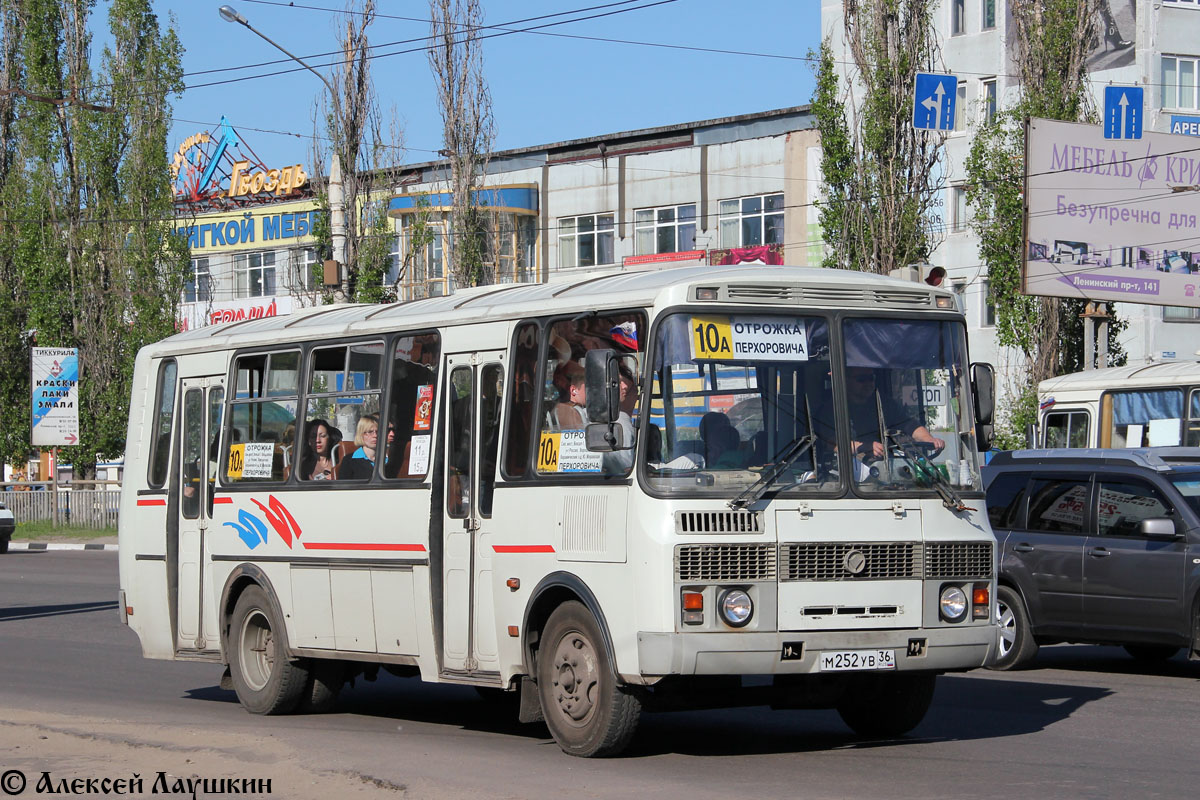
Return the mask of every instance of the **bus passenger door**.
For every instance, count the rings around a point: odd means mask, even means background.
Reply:
[[[447,359],[448,381],[445,457],[443,548],[443,621],[442,665],[444,672],[470,674],[485,678],[499,670],[493,591],[491,501],[496,472],[504,372],[502,352],[449,355]]]
[[[183,379],[183,391],[179,472],[177,476],[179,503],[178,537],[175,549],[176,650],[218,649],[217,631],[205,631],[202,620],[205,602],[205,538],[211,521],[217,450],[215,439],[219,434],[224,397],[223,377]]]

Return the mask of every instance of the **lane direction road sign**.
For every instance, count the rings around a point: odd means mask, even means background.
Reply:
[[[913,115],[913,127],[922,130],[953,130],[954,126],[957,89],[957,78],[953,75],[918,73],[915,80]]]
[[[1140,87],[1107,86],[1105,92],[1104,137],[1108,139],[1142,139],[1144,89]]]

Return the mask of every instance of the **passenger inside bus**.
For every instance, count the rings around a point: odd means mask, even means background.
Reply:
[[[362,480],[370,478],[373,473],[378,443],[378,417],[374,414],[365,414],[357,421],[354,443],[357,447],[348,459],[342,462],[337,471],[339,479],[354,480]]]
[[[587,420],[585,374],[584,368],[577,361],[567,361],[556,369],[553,380],[558,392],[559,399],[553,410],[554,422],[557,430],[581,430],[585,428]]]
[[[300,475],[302,480],[334,480],[335,457],[333,452],[342,439],[341,432],[323,419],[318,418],[310,421],[307,426],[306,449],[304,458],[301,462]]]

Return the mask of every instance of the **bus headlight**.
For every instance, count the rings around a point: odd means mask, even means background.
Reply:
[[[964,616],[968,607],[968,600],[966,594],[959,586],[949,585],[942,588],[939,602],[940,612],[944,620],[952,622],[960,621]]]
[[[724,622],[731,627],[739,628],[748,624],[753,614],[753,603],[748,593],[740,589],[729,589],[722,594],[718,604],[719,612]]]

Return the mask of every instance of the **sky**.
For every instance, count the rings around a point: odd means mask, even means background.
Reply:
[[[484,68],[493,100],[496,151],[800,105],[809,103],[815,80],[806,55],[819,44],[820,0],[510,0],[482,0],[485,25],[522,28],[584,17],[594,17],[540,29],[545,33],[488,31],[496,36],[483,41]],[[189,135],[214,128],[223,114],[266,165],[311,164],[314,104],[324,86],[318,77],[290,62],[251,66],[286,58],[254,33],[219,16],[220,1],[157,0],[154,5],[163,23],[171,14],[184,47],[185,92],[174,100],[174,125],[167,145],[173,150]],[[432,77],[425,53],[418,42],[376,47],[372,70],[377,96],[384,111],[394,108],[403,130],[406,164],[432,160],[441,146],[441,124]],[[346,0],[226,0],[256,28],[327,76],[338,42],[338,21]],[[378,0],[379,17],[370,31],[371,44],[384,45],[428,36],[428,0]],[[94,18],[96,28],[103,25],[103,2]],[[520,23],[532,17],[561,15]]]

